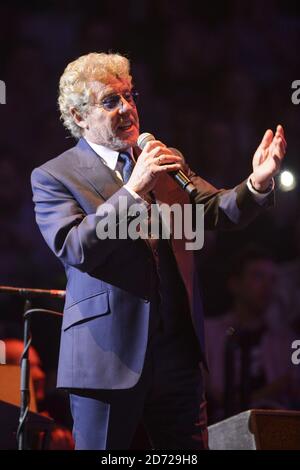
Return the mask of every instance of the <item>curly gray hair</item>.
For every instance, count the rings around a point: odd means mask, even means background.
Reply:
[[[61,115],[61,119],[64,125],[76,139],[81,137],[82,130],[75,122],[71,113],[71,109],[74,108],[82,115],[87,112],[91,103],[91,96],[93,95],[92,82],[99,81],[107,85],[112,76],[117,78],[126,79],[131,82],[132,78],[130,74],[130,64],[128,59],[120,54],[104,53],[90,53],[80,57],[74,61],[68,64],[60,79],[58,103]]]

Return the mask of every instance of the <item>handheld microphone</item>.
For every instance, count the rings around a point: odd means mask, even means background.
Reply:
[[[181,188],[188,193],[191,198],[195,197],[197,193],[197,189],[196,188],[186,174],[182,170],[173,171],[168,173]],[[156,140],[152,134],[145,132],[140,135],[137,140],[137,145],[143,150],[148,141]],[[170,148],[174,154],[179,156],[183,156],[180,151],[174,148]]]

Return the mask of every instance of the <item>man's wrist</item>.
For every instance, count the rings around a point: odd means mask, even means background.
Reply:
[[[145,203],[147,206],[148,208],[149,203],[145,198],[141,196],[128,186],[128,184],[126,184],[122,187],[124,188],[135,198],[138,203]]]
[[[270,192],[274,189],[274,179],[272,178],[267,182],[262,184],[258,184],[253,176],[254,175],[250,175],[248,181],[253,191],[259,194],[266,194]]]

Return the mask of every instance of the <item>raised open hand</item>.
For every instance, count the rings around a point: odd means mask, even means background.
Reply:
[[[265,191],[269,187],[273,177],[279,172],[283,158],[285,156],[287,144],[285,139],[283,127],[278,124],[275,135],[273,133],[270,129],[266,131],[261,143],[254,154],[252,165],[253,165],[253,172],[250,177],[253,187],[259,191]]]

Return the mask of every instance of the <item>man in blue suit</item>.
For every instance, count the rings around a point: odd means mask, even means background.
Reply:
[[[286,147],[282,126],[278,126],[274,136],[271,130],[267,131],[253,158],[253,174],[232,190],[218,190],[192,172],[181,158],[156,139],[148,142],[141,153],[136,144],[140,129],[128,59],[117,54],[92,53],[81,57],[68,65],[60,80],[59,106],[64,125],[78,141],[76,146],[33,171],[32,183],[37,223],[48,245],[65,266],[67,283],[58,372],[58,386],[70,390],[71,408],[74,421],[74,435],[77,449],[129,449],[138,421],[143,420],[153,447],[159,449],[207,449],[207,434],[203,393],[202,366],[206,364],[204,349],[203,316],[192,251],[187,249],[184,236],[179,239],[171,235],[170,239],[101,237],[98,230],[104,220],[113,220],[116,228],[133,221],[129,210],[119,210],[119,200],[125,200],[128,209],[141,202],[148,208],[150,202],[185,205],[190,202],[188,196],[167,173],[183,168],[197,189],[196,202],[204,205],[205,229],[229,229],[246,224],[273,202],[273,177],[279,169]]]

